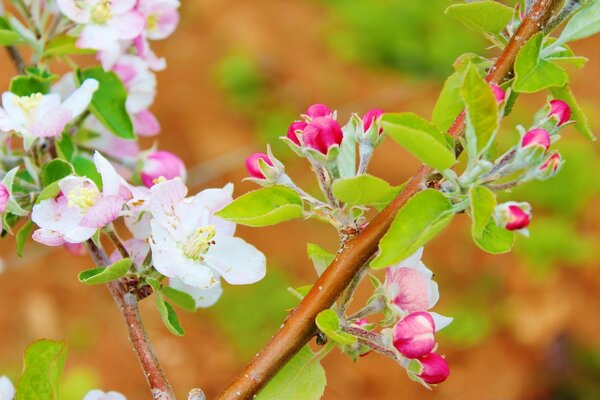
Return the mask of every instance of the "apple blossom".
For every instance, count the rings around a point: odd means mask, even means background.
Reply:
[[[413,312],[405,317],[396,324],[393,329],[393,345],[401,354],[408,358],[418,358],[431,352],[435,345],[435,324],[433,319],[428,312]]]
[[[494,213],[494,215],[498,224],[508,230],[524,230],[529,225],[531,218],[531,207],[526,203],[506,202],[496,206]]]
[[[145,156],[143,160],[143,165],[140,174],[142,183],[147,187],[151,187],[162,178],[168,180],[176,178],[180,178],[185,181],[187,172],[184,164],[182,160],[171,152],[163,151],[155,151]]]
[[[90,391],[84,396],[82,400],[127,400],[125,396],[119,392],[113,391],[105,392],[96,389]]]
[[[304,145],[318,151],[323,154],[327,154],[332,147],[340,145],[344,136],[340,126],[336,120],[328,117],[316,117],[307,125],[302,134],[302,138]]]
[[[159,40],[164,39],[171,35],[176,28],[179,21],[179,14],[177,10],[181,3],[177,0],[139,0],[137,6],[137,11],[143,15],[146,21],[145,27],[143,33],[145,37],[151,40]]]
[[[0,400],[12,400],[16,394],[15,389],[11,381],[5,376],[0,376]]]
[[[98,82],[93,79],[86,79],[81,86],[62,102],[60,96],[55,93],[45,95],[40,93],[33,94],[29,96],[18,96],[10,92],[5,92],[2,96],[2,106],[0,110],[0,130],[7,131],[13,131],[22,136],[24,140],[25,148],[28,149],[36,138],[55,137],[61,134],[65,126],[84,111],[91,101],[93,93],[98,89]]]
[[[364,132],[367,132],[375,121],[376,123],[380,117],[384,114],[384,111],[380,109],[372,109],[367,112],[362,118]],[[380,127],[378,131],[379,135],[383,133],[383,128]]]
[[[450,374],[450,371],[447,363],[443,357],[435,353],[430,353],[418,358],[418,360],[422,366],[422,372],[417,376],[425,382],[429,384],[438,384],[444,382]]]
[[[496,100],[498,104],[502,103],[505,99],[506,95],[505,91],[499,86],[495,84],[490,84],[491,88]]]
[[[264,162],[269,165],[273,167],[273,163],[267,154],[263,153],[254,153],[247,158],[245,162],[246,167],[250,177],[258,179],[265,179],[265,176],[261,169],[259,160],[265,161]]]
[[[333,111],[325,105],[323,104],[312,104],[307,110],[305,114],[307,116],[311,118],[326,117],[332,117],[333,113]]]
[[[0,215],[6,210],[8,203],[10,199],[10,194],[8,190],[4,184],[0,182]]]
[[[299,146],[302,146],[298,137],[298,133],[302,134],[302,133],[308,124],[307,122],[303,121],[294,121],[289,127],[287,133],[287,138],[289,139],[294,143]]]
[[[97,229],[105,227],[112,222],[119,216],[126,201],[131,198],[131,190],[126,182],[117,173],[110,163],[96,151],[94,158],[95,165],[102,177],[103,188],[102,193],[91,179],[84,177],[68,176],[57,182],[60,191],[56,197],[44,200],[34,206],[32,212],[31,220],[41,228],[33,233],[34,240],[49,246],[57,246],[66,243],[81,243],[92,237]]]
[[[149,208],[152,217],[151,224],[152,235],[150,241],[153,257],[154,267],[161,273],[170,278],[176,277],[189,286],[207,289],[218,285],[220,275],[231,284],[252,284],[265,276],[266,262],[264,255],[251,245],[239,238],[233,236],[235,231],[235,224],[217,217],[213,214],[232,201],[230,189],[207,189],[190,198],[185,198],[188,190],[183,183],[177,180],[170,180],[158,184],[152,187]]]
[[[120,40],[131,40],[139,36],[145,26],[145,20],[143,15],[135,10],[136,0],[57,0],[58,7],[65,16],[78,24],[83,25],[83,29],[77,41],[77,47],[98,50],[101,55],[100,59],[105,70],[109,70],[114,65],[121,54]]]
[[[537,146],[542,147],[546,151],[550,146],[551,142],[550,138],[550,134],[544,129],[540,128],[536,128],[527,132],[523,137],[521,143],[521,147],[525,148],[533,146]]]
[[[547,117],[552,117],[558,120],[557,126],[561,126],[570,120],[571,116],[571,110],[569,106],[565,101],[561,100],[551,100],[550,103],[550,111]]]

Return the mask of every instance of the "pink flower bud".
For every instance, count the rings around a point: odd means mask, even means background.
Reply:
[[[529,225],[531,217],[527,212],[517,205],[508,205],[508,217],[505,226],[506,230],[518,230],[526,228]]]
[[[550,111],[548,115],[550,117],[554,117],[559,120],[557,126],[560,126],[569,121],[571,117],[571,110],[568,104],[562,100],[551,100],[550,103]]]
[[[144,164],[141,173],[141,180],[145,187],[152,187],[158,179],[163,178],[168,180],[176,178],[186,179],[186,171],[185,166],[181,159],[169,152],[165,151],[157,151],[148,155],[144,161]]]
[[[273,164],[268,155],[263,153],[254,153],[247,158],[245,162],[246,163],[246,167],[250,177],[258,179],[265,179],[264,175],[260,168],[259,160],[262,160],[269,165],[272,166]]]
[[[303,140],[305,145],[314,149],[324,154],[327,154],[330,148],[335,145],[339,145],[342,141],[343,137],[342,129],[336,120],[326,117],[319,117],[313,119],[306,127],[303,132]]]
[[[497,85],[496,84],[492,84],[490,85],[495,97],[498,104],[502,103],[505,99],[506,95],[505,91]]]
[[[393,329],[393,344],[396,349],[407,358],[417,358],[425,355],[431,352],[435,345],[435,339],[434,335],[435,329],[435,325],[433,319],[429,313],[425,312],[414,312],[398,322]]]
[[[5,210],[9,201],[10,195],[5,185],[0,183],[0,214],[2,214]]]
[[[550,134],[545,130],[541,128],[537,128],[529,131],[525,134],[523,138],[521,143],[521,147],[524,148],[532,146],[539,146],[543,147],[546,152],[550,146]]]
[[[333,111],[325,105],[323,104],[315,104],[310,106],[307,110],[305,114],[310,117],[312,118],[325,117],[331,117],[333,113]]]
[[[430,308],[430,279],[422,272],[412,268],[403,267],[395,269],[389,267],[384,284],[391,301],[401,309],[408,312],[422,311]]]
[[[354,323],[359,326],[364,326],[369,324],[368,320],[365,318],[361,318],[355,322]]]
[[[560,165],[561,161],[561,157],[559,153],[557,152],[553,152],[539,168],[540,171],[545,171],[549,169],[553,172],[557,170]]]
[[[384,111],[380,109],[374,109],[370,110],[364,115],[362,119],[364,130],[364,132],[367,132],[373,123],[375,121],[383,115]],[[379,127],[379,134],[383,134],[383,129]]]
[[[421,364],[423,368],[422,373],[418,376],[424,381],[429,384],[438,384],[444,382],[450,374],[449,368],[444,358],[435,353],[431,353],[424,356],[418,358],[418,360]]]
[[[289,139],[297,145],[300,146],[301,144],[298,138],[298,134],[297,133],[298,131],[303,132],[306,127],[309,124],[303,121],[294,121],[288,128],[287,134],[287,138]]]

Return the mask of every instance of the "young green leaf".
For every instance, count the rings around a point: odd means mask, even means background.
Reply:
[[[469,194],[472,222],[472,233],[474,237],[480,236],[487,225],[496,205],[496,199],[494,193],[486,187],[480,186],[475,186],[470,189]]]
[[[97,284],[106,283],[122,277],[127,274],[132,264],[131,259],[127,258],[118,261],[107,267],[101,267],[95,268],[81,272],[78,278],[80,282],[90,285]]]
[[[446,134],[441,131],[434,125],[417,115],[412,113],[393,113],[389,114],[384,114],[381,119],[381,124],[385,131],[397,142],[427,165],[439,171],[449,168],[454,164],[455,160],[454,144],[452,139]]]
[[[0,27],[0,46],[10,46],[18,44],[23,43],[24,41],[20,35],[12,30]]]
[[[18,256],[21,257],[23,256],[23,251],[26,243],[28,239],[31,235],[31,232],[33,228],[33,223],[30,219],[17,231],[16,238],[16,251]]]
[[[60,192],[61,191],[59,185],[58,187],[58,182],[55,182],[43,188],[37,197],[36,200],[35,205],[44,200],[57,198],[56,197]]]
[[[467,3],[455,4],[448,7],[444,13],[458,20],[468,27],[484,35],[494,43],[500,45],[505,44],[508,40],[501,34],[513,18],[514,13],[513,9],[498,2],[494,1],[479,1]]]
[[[600,1],[591,1],[574,15],[567,24],[556,41],[552,46],[560,46],[569,42],[585,38],[600,32]]]
[[[215,214],[223,218],[243,225],[255,227],[261,227],[275,224],[292,219],[303,217],[303,202],[297,192],[287,187],[280,185],[267,187],[246,193]]]
[[[309,257],[313,263],[318,275],[321,275],[324,270],[329,266],[334,259],[335,255],[327,251],[321,247],[317,245],[312,243],[307,243],[307,253]]]
[[[353,336],[340,330],[340,323],[337,313],[330,309],[326,309],[318,314],[315,320],[317,327],[330,339],[337,343],[345,345],[356,343],[357,339]]]
[[[43,94],[47,94],[50,89],[50,82],[42,80],[37,77],[29,75],[20,75],[13,78],[10,83],[9,90],[13,93],[18,96],[28,96],[39,93]]]
[[[185,292],[178,290],[166,285],[163,285],[160,290],[160,293],[171,300],[175,304],[184,310],[190,312],[194,312],[196,309],[196,303],[193,297],[189,294]]]
[[[379,243],[380,254],[369,265],[374,268],[384,268],[395,264],[405,259],[414,253],[417,249],[442,231],[448,224],[454,215],[452,203],[440,192],[432,189],[428,189],[413,196],[398,212],[390,228]]]
[[[365,205],[388,204],[399,191],[383,179],[367,174],[363,174],[349,178],[342,178],[335,180],[332,186],[334,196],[339,200],[349,205]]]
[[[58,400],[59,396],[59,382],[65,363],[67,352],[67,347],[65,343],[51,340],[39,340],[28,346],[25,352],[23,371],[17,383],[17,391],[15,400],[24,400],[37,399]]]
[[[326,384],[326,380],[325,371],[318,361],[314,360],[315,355],[308,346],[304,346],[275,376],[256,396],[254,400],[318,400],[322,397]]]
[[[510,231],[498,226],[493,218],[489,218],[485,227],[481,233],[473,237],[476,244],[483,250],[492,254],[500,254],[509,252],[514,244],[515,236],[514,232]]]
[[[180,324],[175,311],[173,307],[169,303],[165,302],[163,297],[160,293],[156,293],[156,306],[163,321],[163,322],[170,332],[177,336],[184,336],[184,331]]]
[[[354,176],[356,173],[356,137],[358,129],[363,126],[362,125],[359,118],[353,115],[349,124],[345,125],[342,130],[343,132],[343,138],[336,161],[339,173],[342,178],[346,178]]]
[[[73,36],[61,35],[51,40],[46,46],[44,53],[42,57],[47,58],[55,56],[75,55],[82,54],[94,54],[96,50],[90,49],[81,49],[76,46],[77,37]]]
[[[525,93],[533,93],[549,87],[561,87],[567,84],[569,78],[567,72],[557,65],[543,58],[541,53],[544,36],[541,32],[529,39],[519,52],[516,58],[514,68],[516,77],[513,85],[513,89],[518,92]]]
[[[76,151],[76,148],[72,138],[69,134],[63,132],[63,133],[60,139],[55,141],[56,149],[59,156],[63,159],[69,162],[71,161]]]
[[[446,80],[434,107],[432,115],[432,122],[443,131],[448,131],[456,118],[457,115],[460,114],[464,107],[461,95],[461,90],[464,79],[464,71],[457,71],[450,75]]]
[[[93,161],[83,156],[75,156],[72,160],[72,164],[75,171],[79,176],[86,177],[92,180],[98,187],[101,190],[103,186],[102,183],[102,179]]]
[[[572,119],[575,120],[575,127],[580,134],[589,139],[595,141],[596,137],[593,133],[590,125],[586,116],[579,105],[568,85],[561,87],[551,88],[552,95],[556,98],[565,101],[570,107],[572,114]]]
[[[99,89],[94,93],[90,107],[91,111],[102,124],[118,137],[130,140],[134,140],[135,136],[131,119],[125,108],[127,93],[123,84],[117,75],[113,72],[105,72],[102,67],[95,67],[84,70],[80,70],[76,75],[80,85],[85,79],[91,78],[96,79],[99,83]]]
[[[475,66],[471,65],[467,68],[461,92],[465,105],[468,123],[467,141],[471,140],[475,140],[477,154],[481,154],[488,147],[494,136],[499,124],[498,115],[498,106],[491,88],[480,75]]]
[[[43,166],[41,171],[42,181],[45,187],[59,180],[72,174],[73,170],[69,163],[59,159],[54,159]]]

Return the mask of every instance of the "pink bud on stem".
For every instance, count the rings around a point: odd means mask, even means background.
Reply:
[[[565,101],[557,99],[550,101],[550,111],[547,117],[553,117],[558,120],[557,126],[561,126],[570,120],[571,116],[571,110],[569,106]]]
[[[185,166],[182,160],[174,154],[167,151],[156,151],[146,156],[140,175],[143,184],[147,187],[152,187],[161,177],[168,180],[176,178],[186,179],[186,171]]]
[[[266,179],[264,174],[260,168],[259,160],[263,160],[267,165],[274,166],[268,155],[264,153],[254,153],[247,158],[245,162],[248,173],[250,177],[258,179]]]
[[[541,128],[537,128],[529,131],[522,137],[521,147],[525,148],[533,146],[539,146],[544,148],[544,151],[547,151],[550,146],[551,141],[549,133],[545,130]]]
[[[310,117],[313,118],[326,117],[330,117],[333,115],[333,111],[329,108],[326,105],[317,103],[310,106],[307,110],[305,114]]]
[[[422,374],[417,375],[424,381],[429,384],[437,384],[441,383],[447,379],[450,374],[450,371],[448,365],[443,357],[435,353],[431,353],[424,356],[418,358],[423,368]]]
[[[495,97],[497,103],[499,104],[505,101],[506,95],[505,91],[499,86],[495,84],[490,84],[491,88]]]
[[[299,130],[301,134],[309,123],[302,121],[293,121],[288,128],[287,134],[287,138],[289,139],[297,145],[299,146],[301,145],[300,141],[298,137],[298,132]]]
[[[341,143],[343,138],[343,133],[341,128],[337,121],[328,117],[319,117],[313,119],[306,127],[303,132],[303,140],[305,145],[318,151],[324,154],[328,153],[330,148]]]
[[[393,344],[396,349],[407,358],[418,358],[430,353],[433,349],[435,345],[435,339],[434,335],[435,329],[435,325],[433,319],[429,313],[425,312],[415,312],[408,315],[397,323],[393,329]]]
[[[367,132],[375,121],[377,121],[384,113],[384,111],[380,109],[372,109],[367,112],[362,118],[364,132]],[[383,130],[380,126],[379,130],[379,134],[383,134]]]

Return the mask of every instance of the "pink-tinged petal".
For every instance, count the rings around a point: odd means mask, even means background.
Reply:
[[[548,116],[556,118],[558,122],[557,126],[561,126],[570,120],[571,116],[571,110],[568,104],[562,100],[551,100],[550,103],[550,111]]]
[[[330,148],[337,145],[340,145],[343,139],[343,133],[341,128],[337,121],[328,117],[317,117],[312,120],[303,131],[302,137],[305,145],[314,149],[324,154],[328,153]]]
[[[80,7],[81,1],[73,0],[57,0],[57,4],[60,11],[62,13],[68,18],[73,21],[79,24],[86,24],[90,21],[91,17],[91,7]],[[82,3],[90,3],[89,1]]]
[[[123,245],[129,256],[132,259],[133,263],[139,267],[142,265],[147,255],[150,250],[150,246],[145,240],[133,239],[129,239],[125,241],[124,240]],[[116,249],[110,256],[110,261],[113,263],[123,258],[120,253]]]
[[[429,313],[423,312],[416,312],[408,315],[397,323],[393,329],[393,344],[396,349],[407,358],[417,358],[425,355],[431,352],[435,345],[435,325],[433,320]]]
[[[55,137],[60,135],[66,125],[72,118],[72,114],[68,109],[61,106],[57,106],[49,109],[38,119],[30,125],[30,131],[34,136],[41,137]]]
[[[312,118],[325,117],[331,117],[333,113],[333,111],[329,108],[326,105],[317,103],[310,106],[307,110],[305,114],[310,117]]]
[[[142,182],[146,187],[150,188],[162,178],[169,180],[176,178],[179,178],[185,181],[187,173],[185,166],[182,160],[172,153],[165,151],[156,151],[146,156],[140,174]]]
[[[133,116],[133,120],[134,128],[136,132],[139,136],[148,137],[156,136],[160,132],[161,128],[160,124],[157,118],[149,110],[143,110],[138,112]]]
[[[288,128],[287,134],[287,138],[289,139],[297,145],[300,146],[301,144],[298,137],[298,132],[302,133],[308,124],[307,122],[303,121],[294,121]]]
[[[529,131],[523,136],[521,143],[521,147],[524,148],[535,146],[543,147],[545,151],[549,149],[551,142],[550,134],[544,129],[540,128],[536,128]]]
[[[219,238],[209,249],[205,257],[205,261],[209,266],[215,270],[229,283],[235,285],[255,283],[263,278],[266,273],[266,259],[264,255],[253,246],[239,238],[233,237],[227,238]]]
[[[116,31],[110,27],[105,25],[88,24],[84,28],[79,37],[76,44],[78,48],[101,50],[107,51],[112,50],[116,47],[119,51],[119,46],[118,42],[119,38]]]
[[[33,240],[45,245],[54,247],[56,246],[60,246],[66,243],[64,236],[60,233],[52,230],[46,229],[39,229],[34,232],[32,236]]]
[[[80,226],[88,228],[103,228],[118,218],[125,202],[121,196],[104,196],[92,206],[88,209],[84,217],[80,222]]]
[[[63,244],[63,246],[71,255],[78,256],[85,256],[88,254],[86,249],[84,245],[81,243],[69,243],[67,242]]]
[[[505,91],[497,85],[495,84],[490,84],[491,88],[496,100],[498,104],[502,103],[505,99],[506,95]]]
[[[517,230],[526,228],[530,222],[530,215],[517,205],[512,205],[508,207],[509,216],[509,220],[505,226],[506,229],[511,230]]]
[[[146,18],[147,24],[146,22],[145,33],[149,40],[161,40],[166,38],[172,34],[178,25],[179,19],[179,14],[177,10],[179,3],[174,1],[154,1],[150,2],[146,1],[140,3],[139,9]]]
[[[138,36],[143,31],[145,24],[145,18],[138,12],[133,11],[122,14],[115,15],[109,24],[115,29],[120,40],[132,40]]]
[[[362,118],[364,132],[367,132],[372,125],[374,121],[377,121],[384,113],[384,111],[380,109],[372,109],[374,110],[369,110]],[[379,134],[383,134],[383,128],[379,128]]]
[[[268,155],[264,153],[255,153],[248,157],[245,161],[246,168],[250,177],[258,179],[265,179],[265,176],[262,171],[260,167],[259,160],[263,160],[267,165],[274,166]]]
[[[98,89],[99,85],[98,81],[94,79],[86,79],[79,88],[72,93],[63,103],[62,105],[71,112],[71,119],[75,118],[82,114],[91,102],[94,92]]]
[[[171,180],[156,184],[151,189],[151,196],[149,201],[148,208],[154,219],[162,225],[170,229],[174,229],[182,223],[176,213],[177,207],[185,197],[188,191],[186,186],[180,180]]]
[[[131,196],[131,192],[128,188],[128,184],[126,182],[116,171],[110,162],[98,152],[96,151],[94,155],[94,162],[96,167],[102,178],[103,188],[103,194],[110,196],[120,196],[127,201]]]
[[[440,331],[446,327],[451,323],[452,323],[453,319],[452,317],[447,317],[434,312],[429,312],[434,322],[436,332]]]
[[[142,212],[141,214],[137,213],[130,215],[124,217],[124,221],[126,225],[128,230],[130,231],[134,238],[139,239],[145,240],[151,236],[151,227],[150,222],[151,218],[151,214],[147,212]]]
[[[422,374],[418,375],[424,381],[429,384],[437,384],[441,383],[447,379],[450,374],[450,370],[444,358],[435,353],[430,353],[430,354],[417,358],[421,364],[423,368]]]
[[[111,11],[113,15],[117,15],[125,13],[131,10],[135,7],[137,0],[117,0],[111,2]]]
[[[222,294],[223,288],[219,282],[212,287],[205,289],[198,288],[187,285],[180,279],[176,278],[169,278],[169,286],[189,294],[194,298],[196,304],[196,308],[206,308],[215,304]]]
[[[32,211],[31,218],[33,222],[41,228],[59,232],[64,235],[68,232],[77,227],[83,216],[80,209],[73,207],[68,207],[68,200],[62,195],[55,199],[47,199],[34,206]]]
[[[561,164],[561,157],[559,153],[557,152],[553,152],[539,168],[540,171],[544,171],[549,170],[553,172],[554,172],[558,169]]]
[[[386,285],[393,285],[395,296],[390,300],[398,307],[406,312],[425,311],[429,309],[430,301],[430,280],[422,273],[414,269],[408,268],[399,268],[393,272],[390,284],[386,280]]]
[[[10,199],[10,194],[8,190],[4,184],[0,183],[0,215],[5,211],[8,203]]]

